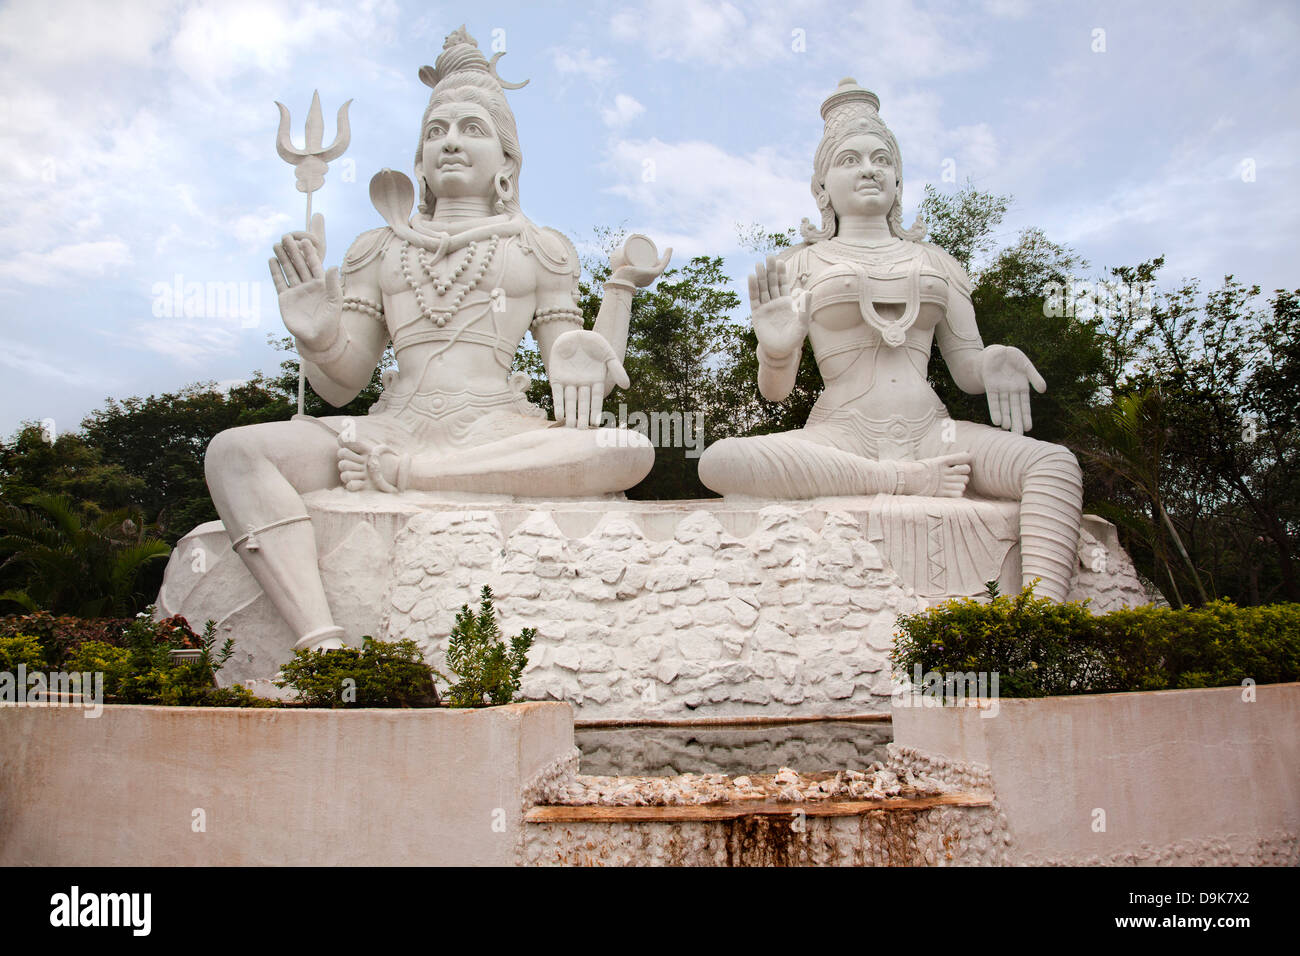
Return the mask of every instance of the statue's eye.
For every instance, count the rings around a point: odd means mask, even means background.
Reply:
[[[850,166],[858,164],[858,157],[852,154],[847,154],[841,159],[840,164],[844,166]]]
[[[485,135],[482,126],[476,123],[470,123],[465,128],[466,132],[476,135]]]
[[[446,135],[446,128],[440,124],[434,124],[430,126],[427,137],[431,139],[436,137]]]

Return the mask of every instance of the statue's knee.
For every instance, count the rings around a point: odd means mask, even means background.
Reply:
[[[222,431],[213,438],[206,449],[204,461],[205,475],[209,482],[216,476],[226,475],[246,469],[252,462],[255,455],[246,426]]]
[[[724,493],[734,484],[743,448],[742,439],[736,438],[725,438],[707,447],[702,454],[698,463],[698,475],[701,483],[715,492]]]
[[[647,436],[639,432],[631,430],[626,430],[625,446],[622,450],[623,461],[629,476],[633,477],[633,483],[637,483],[644,479],[651,471],[655,462],[655,449],[653,444]]]
[[[1049,477],[1082,489],[1082,471],[1076,455],[1067,447],[1057,444],[1043,443],[1043,449],[1035,459],[1030,470],[1033,475]]]

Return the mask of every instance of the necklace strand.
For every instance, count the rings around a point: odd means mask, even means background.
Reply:
[[[423,275],[417,278],[413,273],[409,260],[410,242],[404,242],[400,257],[400,264],[403,276],[414,294],[421,317],[432,321],[439,328],[443,327],[451,316],[457,313],[465,297],[478,286],[490,267],[499,243],[499,235],[494,233],[490,238],[478,267],[467,282],[462,283],[460,279],[478,254],[478,242],[472,242],[467,246],[466,253],[457,266],[446,279],[441,279],[432,271],[435,257],[422,251],[416,253]],[[457,290],[449,306],[445,308],[433,308],[426,300],[422,288],[425,275],[432,283],[438,295],[443,298],[453,288]]]

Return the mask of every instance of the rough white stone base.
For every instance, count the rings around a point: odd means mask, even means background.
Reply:
[[[909,498],[909,511],[888,496],[779,503],[711,500],[669,502],[467,500],[336,491],[308,496],[331,611],[353,640],[414,638],[435,667],[443,667],[447,637],[462,604],[476,605],[481,587],[491,586],[505,634],[530,626],[539,630],[522,687],[526,698],[569,701],[583,718],[654,718],[799,712],[833,714],[888,710],[890,687],[888,661],[897,617],[950,597],[978,594],[989,579],[1019,589],[1015,502]],[[211,617],[238,651],[221,675],[223,683],[243,682],[262,692],[291,653],[294,637],[231,549],[222,525],[215,521],[198,527],[177,544],[157,603],[159,615],[182,614],[197,628]],[[1087,515],[1073,599],[1092,598],[1097,611],[1148,600],[1109,523]]]

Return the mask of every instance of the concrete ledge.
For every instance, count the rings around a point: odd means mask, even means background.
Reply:
[[[886,798],[881,800],[837,800],[794,802],[766,800],[699,805],[665,806],[536,806],[524,813],[527,824],[602,822],[647,823],[670,823],[735,820],[743,817],[762,816],[790,817],[793,813],[808,817],[842,817],[859,816],[871,813],[927,810],[943,806],[988,807],[993,803],[991,796],[971,793],[949,793],[930,796]]]
[[[573,755],[572,711],[565,703],[530,703],[475,710],[298,710],[107,706],[99,719],[87,719],[80,708],[0,707],[0,865],[498,865],[515,863],[522,837],[523,790],[540,774]]]
[[[894,707],[895,743],[951,764],[954,774],[987,771],[1012,839],[1013,860],[1020,863],[1293,864],[1300,862],[1300,683],[1255,686],[1255,702],[1246,702],[1240,687],[1032,699],[1001,699],[995,712],[968,708]]]

